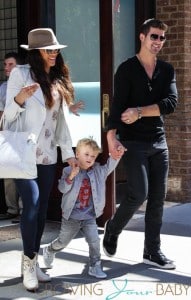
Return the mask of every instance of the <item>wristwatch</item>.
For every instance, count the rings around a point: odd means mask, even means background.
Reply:
[[[142,117],[142,108],[141,107],[137,107],[138,119],[141,119]]]

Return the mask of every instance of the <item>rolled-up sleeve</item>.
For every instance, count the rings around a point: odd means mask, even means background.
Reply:
[[[173,113],[177,105],[178,94],[176,84],[176,79],[175,72],[172,66],[169,65],[170,70],[169,75],[170,73],[170,82],[171,83],[167,84],[168,91],[167,89],[167,97],[158,102],[160,113],[162,115]]]

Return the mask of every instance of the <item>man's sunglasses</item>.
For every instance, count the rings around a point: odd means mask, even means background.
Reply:
[[[155,41],[159,39],[162,43],[163,42],[167,39],[166,38],[165,36],[160,36],[157,34],[150,34],[150,39],[153,41]]]
[[[60,53],[60,49],[52,49],[54,50],[50,49],[44,49],[45,52],[50,55],[51,54],[56,54]]]

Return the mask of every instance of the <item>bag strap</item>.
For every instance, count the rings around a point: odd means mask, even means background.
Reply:
[[[5,118],[4,111],[3,113],[0,120],[0,130],[3,130],[5,123]]]
[[[15,132],[22,131],[22,123],[20,115],[19,115],[17,119],[15,120],[16,126],[15,125],[15,130],[10,130]],[[6,121],[5,114],[3,111],[3,113],[0,120],[0,130],[4,130],[5,125]],[[7,130],[9,130],[10,125],[8,127],[8,123],[9,124],[11,124],[7,122]]]

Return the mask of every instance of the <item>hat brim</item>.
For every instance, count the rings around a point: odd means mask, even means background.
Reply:
[[[53,45],[42,47],[38,47],[30,48],[29,45],[20,45],[20,47],[26,50],[42,49],[48,49],[52,50],[57,49],[61,49],[67,47],[67,45],[63,45],[59,44],[57,45]]]

